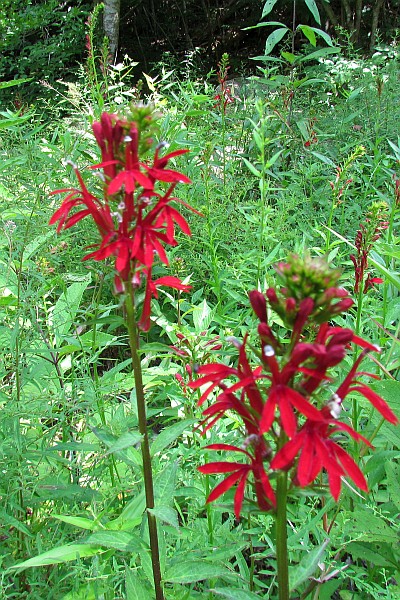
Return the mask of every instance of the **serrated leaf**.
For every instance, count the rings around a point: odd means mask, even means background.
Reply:
[[[386,461],[385,468],[387,476],[388,491],[391,499],[396,506],[399,511],[400,509],[400,491],[399,487],[400,477],[400,465],[390,461]]]
[[[163,505],[167,506],[172,504],[175,492],[177,468],[177,462],[172,462],[164,470],[155,477],[154,486],[154,492],[156,505]]]
[[[163,429],[156,437],[151,445],[150,451],[152,456],[156,455],[172,444],[185,430],[190,430],[192,425],[197,421],[194,419],[186,419]]]
[[[162,522],[175,528],[179,529],[178,515],[176,510],[171,507],[167,506],[158,506],[153,509],[148,509],[148,512],[154,515],[158,519]]]
[[[396,569],[398,566],[398,557],[395,556],[391,544],[382,542],[361,543],[357,542],[352,542],[346,546],[346,551],[354,557],[364,561],[368,561],[377,566],[381,566],[386,567],[395,565]]]
[[[54,564],[59,564],[76,560],[95,555],[105,551],[101,548],[96,548],[92,545],[84,544],[67,544],[53,549],[9,568],[11,569],[20,570],[32,567],[37,567]]]
[[[113,450],[117,457],[127,464],[131,466],[141,466],[141,454],[134,447],[131,447],[120,450]],[[118,438],[109,432],[103,429],[95,427],[91,427],[91,430],[107,447],[109,449],[114,445],[118,443]]]
[[[127,568],[125,575],[125,582],[126,600],[153,600],[154,594],[150,589],[144,582],[142,582],[140,577],[136,571]]]
[[[172,583],[185,584],[225,576],[231,573],[223,566],[215,565],[199,560],[186,560],[186,557],[184,561],[183,558],[179,563],[175,563],[168,568],[163,579],[167,582]]]
[[[84,540],[85,544],[90,544],[118,550],[126,552],[136,552],[141,548],[143,543],[140,537],[124,531],[106,530],[94,532]]]
[[[290,579],[290,591],[298,591],[298,587],[314,574],[318,567],[318,563],[321,562],[327,547],[330,543],[330,539],[325,539],[323,543],[311,551],[304,554],[299,564],[292,568],[289,573]]]
[[[400,382],[393,380],[383,380],[385,381],[374,382],[370,383],[370,387],[385,400],[396,415],[400,417]],[[384,421],[379,430],[379,435],[383,437],[397,448],[400,448],[400,426],[391,424]],[[376,425],[380,425],[382,422],[383,416],[376,410],[372,412],[371,421]]]
[[[63,336],[67,334],[73,323],[81,301],[84,292],[91,280],[91,274],[88,273],[84,281],[77,282],[70,285],[57,301],[51,314],[51,320],[55,332],[57,345],[61,345],[63,338]]]
[[[283,38],[288,32],[290,30],[286,27],[277,29],[271,33],[268,37],[266,41],[265,50],[265,55],[269,55],[274,48]]]
[[[343,527],[343,533],[350,538],[350,541],[361,542],[385,542],[391,544],[396,544],[399,540],[398,532],[385,523],[384,517],[380,517],[367,510],[359,510],[356,512],[351,512],[343,513],[343,517],[347,519]]]

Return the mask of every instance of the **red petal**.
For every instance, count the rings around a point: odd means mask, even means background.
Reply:
[[[228,476],[225,480],[218,484],[210,494],[207,499],[207,503],[211,502],[215,500],[227,491],[234,485],[236,484],[238,480],[242,477],[242,471],[238,471]]]
[[[196,468],[203,474],[214,474],[234,472],[241,470],[244,465],[239,463],[227,462],[217,462],[219,461],[202,465]]]
[[[377,394],[370,388],[364,384],[358,384],[358,385],[349,389],[349,391],[357,391],[367,398],[371,403],[382,415],[386,420],[393,424],[397,424],[399,421],[397,417],[393,412],[385,401]]]
[[[347,475],[350,477],[359,488],[367,492],[368,492],[368,486],[364,476],[362,472],[354,460],[350,457],[348,453],[343,450],[339,445],[335,444],[335,448],[334,451]]]
[[[281,469],[285,470],[290,467],[293,461],[301,447],[304,439],[304,434],[301,432],[290,441],[285,444],[278,452],[273,459],[270,464],[271,469],[275,470],[277,469]]]
[[[248,478],[249,470],[247,472],[243,473],[242,477],[238,485],[234,498],[234,510],[236,518],[239,519],[243,502],[245,487]]]

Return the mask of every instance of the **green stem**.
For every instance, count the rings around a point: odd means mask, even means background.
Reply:
[[[289,585],[288,562],[287,535],[287,472],[283,471],[278,474],[276,491],[277,499],[276,526],[276,544],[277,566],[277,573],[279,600],[289,600]]]
[[[209,503],[207,503],[206,506],[207,521],[208,529],[208,537],[209,545],[212,546],[214,545],[213,527],[212,520],[212,511],[211,507]],[[206,488],[206,495],[207,499],[210,493],[210,487],[209,476],[210,475],[206,474],[205,482]]]
[[[126,282],[126,291],[125,304],[127,319],[127,327],[128,331],[135,385],[139,430],[142,436],[141,448],[142,456],[146,503],[149,532],[152,566],[156,600],[164,600],[164,596],[161,584],[161,574],[158,538],[156,518],[149,510],[154,509],[154,492],[152,468],[147,425],[146,409],[141,364],[139,354],[139,339],[134,306],[134,291],[131,282]]]

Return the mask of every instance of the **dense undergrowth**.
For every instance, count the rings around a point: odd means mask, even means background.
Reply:
[[[153,322],[141,348],[152,440],[156,496],[159,508],[161,566],[167,599],[276,597],[273,517],[256,513],[248,501],[240,523],[232,515],[232,497],[228,493],[217,504],[205,506],[205,498],[219,477],[202,476],[195,468],[204,461],[204,441],[194,427],[201,414],[197,392],[186,387],[195,365],[232,355],[230,336],[241,337],[255,322],[246,296],[250,289],[264,290],[275,283],[274,264],[292,252],[324,257],[342,271],[341,284],[352,293],[356,282],[352,256],[357,254],[356,234],[362,224],[367,227],[376,202],[386,225],[368,249],[370,277],[383,280],[355,293],[356,307],[336,321],[378,344],[383,352],[366,368],[383,378],[372,385],[399,415],[399,250],[397,232],[400,208],[399,76],[397,49],[384,47],[370,59],[340,55],[327,58],[299,74],[265,67],[259,77],[228,82],[230,103],[216,100],[215,77],[202,78],[195,74],[179,79],[170,69],[147,81],[146,91],[128,81],[129,64],[69,85],[43,110],[32,105],[1,113],[0,252],[1,421],[0,425],[1,597],[34,599],[150,598],[151,565],[147,551],[135,395],[122,307],[112,293],[113,267],[80,261],[87,246],[95,242],[95,230],[86,222],[57,236],[47,223],[57,204],[50,191],[76,186],[72,164],[77,164],[86,178],[85,168],[100,160],[89,125],[105,110],[122,113],[129,100],[152,102],[161,114],[160,140],[169,141],[169,151],[188,147],[189,153],[176,159],[176,166],[193,181],[180,190],[180,197],[203,215],[186,214],[193,236],[179,238],[179,245],[169,251],[170,267],[157,266],[155,276],[174,274],[193,286],[189,294],[161,291],[153,304]],[[359,446],[348,441],[347,448],[366,473],[370,494],[345,486],[339,504],[312,489],[294,491],[289,501],[289,550],[299,583],[295,597],[355,599],[400,597],[398,533],[400,436],[398,430],[369,410],[360,414],[362,433],[373,440],[376,453],[358,455]],[[239,426],[233,417],[225,420],[207,441],[235,440]],[[24,571],[13,567],[30,559]],[[85,547],[76,561],[77,543]]]

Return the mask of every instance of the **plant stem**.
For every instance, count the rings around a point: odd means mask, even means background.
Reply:
[[[278,474],[276,492],[277,498],[276,527],[276,545],[277,567],[277,573],[279,600],[289,600],[289,586],[288,563],[287,534],[287,472],[283,471]]]
[[[127,319],[127,327],[132,360],[132,365],[134,376],[138,415],[139,429],[142,436],[141,446],[146,502],[152,565],[156,600],[164,600],[164,596],[161,584],[161,574],[157,528],[156,517],[148,511],[154,508],[154,492],[152,468],[147,425],[146,411],[146,407],[143,384],[141,364],[139,354],[139,341],[138,330],[135,316],[134,299],[134,291],[131,282],[126,282],[126,291],[125,304]]]

